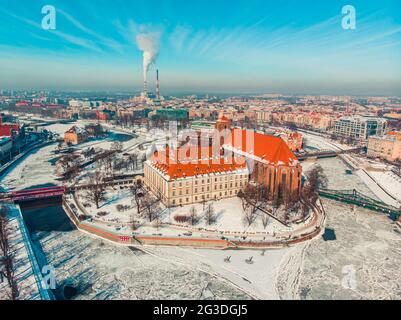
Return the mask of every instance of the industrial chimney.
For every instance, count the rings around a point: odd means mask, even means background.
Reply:
[[[156,98],[159,99],[159,72],[157,68],[156,73]]]
[[[144,79],[144,86],[143,93],[144,97],[147,97],[147,81],[148,80]]]

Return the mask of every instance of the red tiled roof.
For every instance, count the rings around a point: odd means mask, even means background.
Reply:
[[[246,169],[245,159],[242,157],[223,157],[218,149],[211,147],[195,147],[191,148],[183,148],[176,150],[171,150],[167,148],[163,151],[155,152],[151,159],[151,161],[154,167],[173,179],[183,178],[197,175],[226,172]],[[178,157],[181,161],[176,161]]]
[[[217,121],[220,122],[230,122],[230,118],[229,120],[224,114],[220,114]]]
[[[20,128],[21,127],[17,124],[1,124],[0,127],[0,136],[12,136],[13,131],[15,131],[16,134],[19,134]]]
[[[172,179],[184,178],[196,175],[240,170],[247,168],[245,158],[253,158],[258,161],[265,162],[274,165],[280,165],[293,166],[298,164],[298,160],[287,145],[284,140],[278,137],[270,136],[257,133],[250,131],[238,129],[233,129],[223,147],[228,150],[232,150],[234,155],[228,156],[224,156],[219,147],[204,147],[178,148],[178,150],[171,150],[168,148],[162,151],[156,151],[152,157],[151,162],[154,167]]]
[[[272,164],[279,165],[292,165],[299,162],[283,139],[279,137],[271,136],[240,129],[233,129],[230,137],[225,145],[228,149],[232,148],[234,152],[236,150],[246,154],[251,155]]]

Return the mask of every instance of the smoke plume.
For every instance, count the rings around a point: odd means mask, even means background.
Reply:
[[[155,61],[158,55],[159,51],[159,47],[160,33],[158,32],[146,32],[136,35],[136,41],[137,45],[143,53],[143,64],[144,80],[146,81],[147,77],[147,73],[150,67]]]

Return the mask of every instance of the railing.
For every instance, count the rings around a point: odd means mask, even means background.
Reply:
[[[336,151],[332,150],[322,150],[311,152],[303,153],[296,153],[298,160],[304,160],[311,157],[323,158],[326,157],[335,157],[341,154],[352,153],[359,152],[365,149],[365,147],[359,147],[361,148],[357,148],[345,150]]]
[[[321,196],[335,200],[347,203],[352,204],[386,214],[390,215],[394,215],[398,218],[401,214],[401,209],[385,204],[385,203],[369,197],[361,193],[356,190],[335,190],[321,189],[318,191]]]

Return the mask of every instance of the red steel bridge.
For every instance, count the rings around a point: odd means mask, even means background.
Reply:
[[[51,186],[53,187],[35,188],[10,192],[0,193],[0,201],[6,201],[21,202],[37,200],[63,196],[62,195],[66,192],[66,188],[61,186]]]

